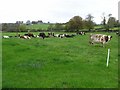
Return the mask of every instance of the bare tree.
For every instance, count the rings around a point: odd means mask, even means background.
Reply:
[[[87,28],[88,30],[89,28],[89,31],[94,28],[94,24],[93,19],[94,17],[90,14],[88,14],[85,20],[85,25]]]
[[[104,27],[106,24],[106,17],[104,12],[103,12],[101,17],[102,19],[102,23]]]

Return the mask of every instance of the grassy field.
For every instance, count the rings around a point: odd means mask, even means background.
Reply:
[[[27,25],[26,28],[29,29],[36,29],[34,30],[38,29],[43,30],[47,30],[49,25],[51,24],[35,24],[33,25]]]
[[[2,38],[0,37],[0,89],[2,88]],[[0,33],[0,36],[3,36],[2,35],[2,33]]]
[[[118,78],[119,80],[118,81],[119,83],[118,84],[120,88],[120,59],[119,61],[120,57],[120,44],[118,43]],[[120,37],[118,37],[118,42],[119,42],[120,42]]]
[[[73,38],[58,38],[50,37],[52,38],[47,38],[44,40],[40,38],[33,38],[29,40],[22,39],[18,38],[2,39],[2,59],[3,75],[2,87],[5,88],[117,88],[118,86],[118,36],[114,33],[106,33],[104,34],[109,34],[113,36],[112,40],[103,48],[98,44],[94,46],[90,45],[89,44],[89,33],[86,34],[88,35],[82,36],[77,36]],[[109,67],[106,67],[106,63],[107,53],[108,48],[110,48],[110,60]],[[3,35],[15,35],[15,33],[3,33]]]

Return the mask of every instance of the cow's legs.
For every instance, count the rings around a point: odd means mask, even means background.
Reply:
[[[105,42],[102,42],[102,46],[105,47]]]

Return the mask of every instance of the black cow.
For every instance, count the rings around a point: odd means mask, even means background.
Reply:
[[[46,36],[45,33],[39,33],[39,35],[38,36],[43,38],[43,40]]]

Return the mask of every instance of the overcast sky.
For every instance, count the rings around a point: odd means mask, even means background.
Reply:
[[[22,21],[26,22],[28,20],[32,21],[37,20],[42,20],[44,22],[49,22],[47,21],[54,23],[58,22],[59,23],[64,23],[68,21],[74,16],[78,15],[85,19],[88,14],[90,14],[94,16],[94,22],[99,23],[101,22],[101,17],[103,12],[105,12],[106,17],[110,12],[117,20],[118,18],[118,1],[120,0],[0,0],[0,23],[6,23],[4,22],[10,23],[18,21]]]

